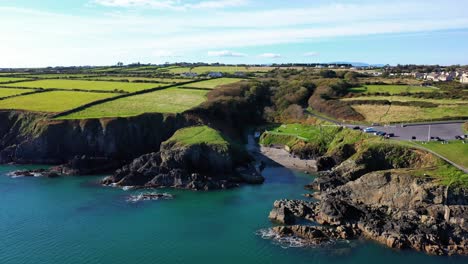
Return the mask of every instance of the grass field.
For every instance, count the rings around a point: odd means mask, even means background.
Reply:
[[[381,122],[385,123],[392,122],[404,122],[419,121],[437,119],[459,117],[468,117],[468,105],[442,105],[432,108],[425,108],[409,106],[383,105],[353,105],[352,107],[358,112],[362,114],[368,122]]]
[[[241,81],[244,79],[226,78],[219,78],[217,79],[213,79],[185,85],[182,86],[184,87],[201,88],[210,89],[214,89],[218,87],[219,86],[223,85],[236,83]]]
[[[157,83],[159,82],[161,83],[165,83],[172,84],[192,81],[194,80],[188,79],[180,79],[160,78],[156,78],[140,77],[136,77],[116,76],[101,76],[99,77],[85,78],[83,79],[90,80],[105,80],[126,81],[130,82],[141,81],[153,82]]]
[[[132,96],[105,103],[91,107],[79,112],[63,117],[61,119],[83,119],[90,118],[113,117],[123,117],[134,116],[146,113],[179,113],[185,111],[198,105],[205,101],[207,91],[182,89],[176,88],[171,88],[163,90],[157,91],[140,95]]]
[[[61,112],[72,109],[91,102],[110,97],[115,96],[115,94],[107,93],[76,92],[73,91],[52,91],[48,92],[45,92],[23,96],[16,97],[3,100],[0,101],[0,109],[12,109],[45,112]]]
[[[27,75],[28,77],[46,79],[59,79],[76,78],[81,78],[89,76],[92,76],[92,74],[70,74],[65,73],[61,74],[35,74]]]
[[[440,105],[459,105],[468,104],[468,102],[464,100],[460,99],[430,99],[420,98],[408,96],[401,96],[395,95],[397,96],[362,96],[350,98],[345,98],[341,100],[343,101],[366,100],[386,100],[394,102],[425,102],[432,103]]]
[[[426,144],[416,143],[441,155],[454,162],[467,168],[468,168],[468,143],[463,145],[463,142],[459,140],[455,141],[450,141],[449,144],[442,144],[439,142],[430,142]]]
[[[428,92],[435,92],[439,91],[437,88],[431,87],[412,86],[404,85],[366,85],[364,86],[350,89],[350,92],[357,93],[367,93],[365,94],[374,93],[380,93],[399,94],[409,92],[407,93]]]
[[[24,89],[6,88],[0,88],[0,98],[8,97],[10,96],[17,95],[34,91],[35,90],[29,89]]]
[[[193,72],[198,74],[202,74],[212,72],[219,72],[232,74],[238,72],[266,72],[270,71],[274,69],[273,67],[253,67],[245,68],[247,67],[226,66],[199,66],[201,67],[196,67],[192,69],[188,67],[167,68],[163,68],[159,70],[162,71],[168,71],[171,73],[175,74],[179,74],[187,72]]]
[[[216,145],[224,149],[227,149],[230,143],[225,139],[223,137],[219,132],[207,126],[195,126],[181,129],[176,132],[167,142],[184,145],[206,144],[211,145]]]
[[[47,89],[55,88],[60,89],[69,89],[71,90],[76,89],[98,91],[109,91],[122,90],[126,92],[134,92],[147,89],[163,86],[167,84],[147,83],[136,83],[114,82],[96,81],[74,80],[51,79],[49,80],[41,80],[26,82],[22,82],[10,84],[4,86],[15,87],[42,88]]]
[[[9,77],[0,77],[0,83],[5,83],[19,81],[23,81],[28,80],[30,79],[25,78]]]

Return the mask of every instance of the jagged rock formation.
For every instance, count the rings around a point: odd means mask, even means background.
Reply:
[[[253,184],[258,184],[263,183],[264,178],[256,172],[254,167],[235,170],[237,166],[242,165],[236,160],[233,148],[229,145],[220,147],[220,145],[203,143],[183,144],[171,139],[162,144],[159,152],[152,153],[141,156],[129,164],[116,171],[113,175],[106,178],[102,181],[104,185],[127,186],[142,186],[154,188],[161,187],[170,187],[183,189],[202,190],[226,189],[238,186],[238,184],[243,182]]]
[[[296,236],[304,239],[313,244],[339,239],[350,239],[365,237],[396,249],[413,249],[435,255],[468,255],[468,189],[458,186],[444,186],[428,176],[415,176],[420,168],[437,161],[427,153],[417,150],[388,145],[363,149],[356,155],[337,166],[333,170],[323,174],[307,187],[319,191],[313,195],[317,202],[284,200],[275,202],[269,219],[286,225],[295,224],[298,217],[322,225],[318,227],[303,225],[276,227],[271,230],[281,236]]]

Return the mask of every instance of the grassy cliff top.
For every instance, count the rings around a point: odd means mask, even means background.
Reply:
[[[172,143],[185,145],[190,146],[190,145],[203,144],[211,145],[220,147],[227,150],[230,144],[228,140],[224,138],[220,132],[207,126],[196,126],[192,127],[189,127],[178,130],[166,143]]]

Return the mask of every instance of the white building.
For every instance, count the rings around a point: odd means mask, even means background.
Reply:
[[[468,84],[468,73],[464,73],[460,78],[460,82],[466,84]]]
[[[223,74],[220,72],[210,72],[208,75],[209,77],[214,78],[218,78],[223,77]]]

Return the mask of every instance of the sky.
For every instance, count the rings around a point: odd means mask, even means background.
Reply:
[[[371,0],[297,0],[293,1],[275,0],[263,1],[245,0],[18,0],[0,0],[0,68],[91,65],[114,65],[118,62],[128,63],[203,62],[217,62],[231,64],[244,63],[255,64],[290,63],[363,62],[373,64],[438,64],[443,65],[468,64],[468,16],[466,12],[468,0],[395,0],[391,1]]]

